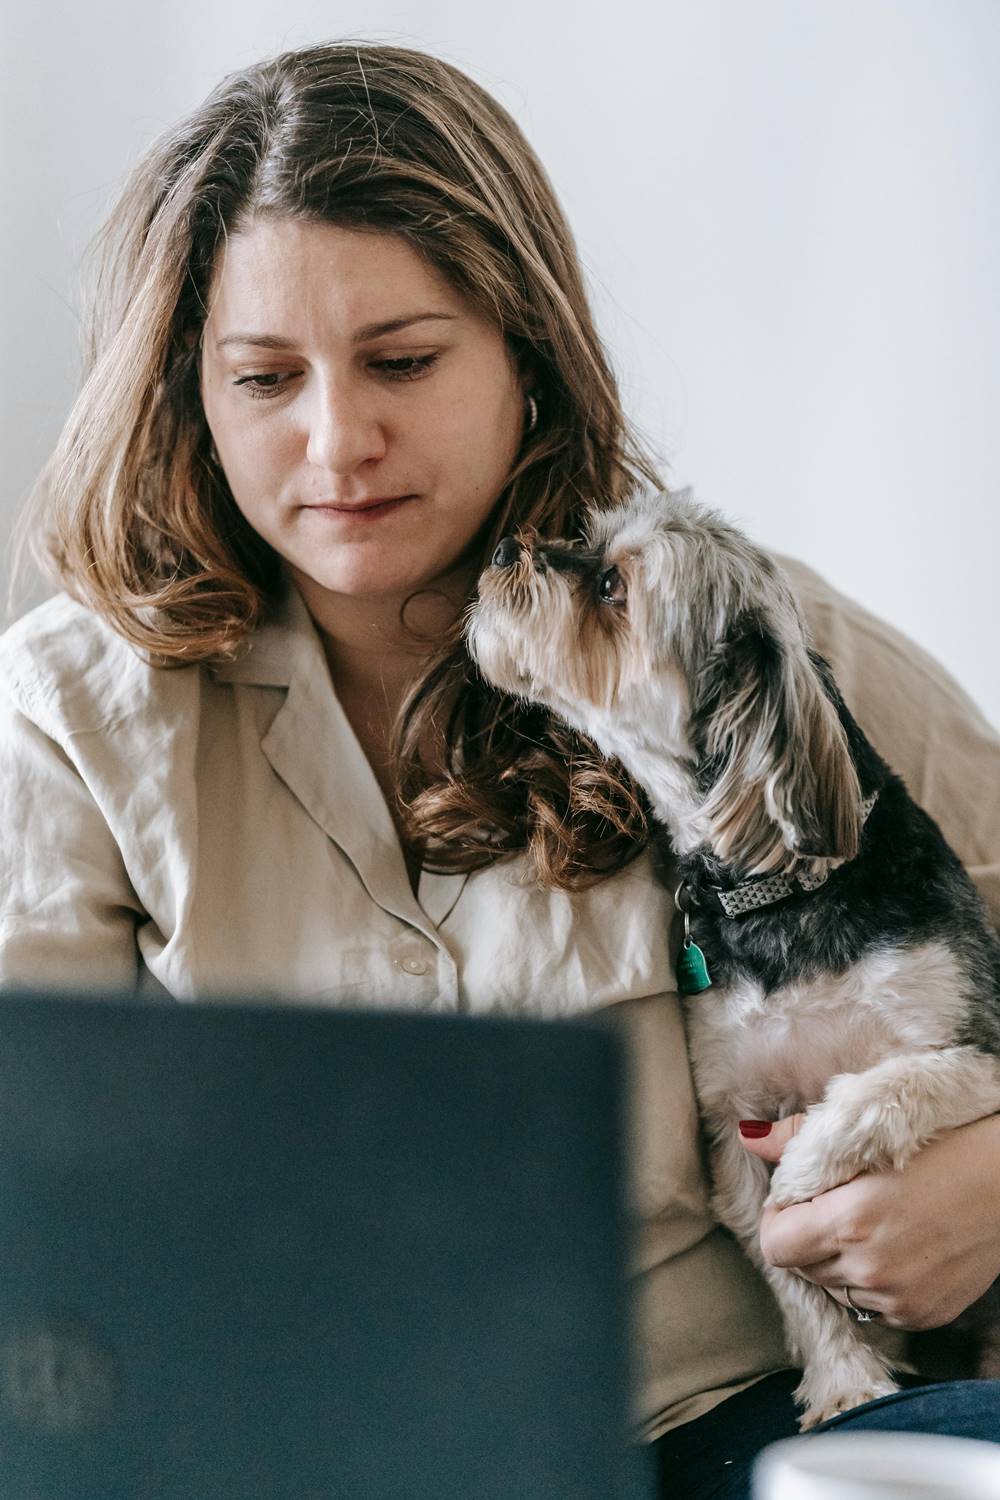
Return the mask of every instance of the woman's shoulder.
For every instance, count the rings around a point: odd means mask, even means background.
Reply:
[[[194,669],[165,670],[152,665],[99,615],[68,595],[60,593],[25,614],[0,635],[0,689],[7,701],[51,734],[86,732],[100,729],[149,705],[151,700],[175,697]]]
[[[843,695],[858,718],[870,717],[881,723],[926,713],[960,721],[978,734],[995,739],[995,732],[970,696],[939,661],[904,632],[836,588],[810,566],[797,559],[778,554],[776,559],[788,576],[807,623],[814,648],[830,662]]]
[[[899,630],[832,586],[810,567],[795,560],[779,557],[803,611],[815,648],[829,661],[846,704],[880,754],[903,778],[913,796],[933,816],[966,865],[979,874],[980,887],[1000,912],[1000,737],[965,690],[933,656]]]

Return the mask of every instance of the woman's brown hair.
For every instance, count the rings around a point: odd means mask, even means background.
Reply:
[[[513,119],[476,83],[444,60],[401,47],[352,42],[313,46],[285,53],[227,77],[194,112],[157,140],[133,172],[99,240],[100,267],[87,334],[83,387],[30,504],[42,516],[34,548],[45,570],[160,667],[219,662],[238,653],[284,587],[280,560],[241,516],[214,455],[198,389],[200,338],[217,251],[225,238],[266,217],[320,222],[399,235],[501,330],[540,397],[540,421],[525,441],[481,541],[484,562],[501,537],[520,527],[553,537],[578,535],[586,502],[618,503],[639,483],[664,484],[623,414],[616,384],[592,320],[572,235],[544,170]],[[627,863],[646,841],[643,800],[625,773],[543,710],[508,699],[480,680],[465,650],[458,620],[409,696],[395,729],[394,757],[400,807],[429,868],[468,869],[525,849],[535,876],[550,885],[581,886]]]

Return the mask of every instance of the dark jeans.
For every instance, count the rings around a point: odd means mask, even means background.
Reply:
[[[725,1401],[705,1415],[670,1432],[649,1447],[655,1475],[653,1494],[663,1500],[749,1500],[752,1465],[759,1452],[771,1442],[798,1435],[797,1415],[791,1396],[800,1376],[798,1371],[784,1371],[768,1377]],[[935,1384],[913,1381],[902,1391],[835,1417],[813,1431],[903,1431],[964,1436],[1000,1442],[1000,1381],[954,1381]]]

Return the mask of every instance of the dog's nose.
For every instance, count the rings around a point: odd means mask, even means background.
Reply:
[[[505,568],[513,565],[519,558],[521,554],[521,545],[515,537],[509,536],[501,540],[492,558],[493,565],[498,567]]]

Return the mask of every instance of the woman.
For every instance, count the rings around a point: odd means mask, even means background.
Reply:
[[[571,536],[589,499],[620,500],[636,482],[664,484],[629,429],[587,306],[572,238],[544,173],[512,119],[474,83],[446,63],[406,49],[349,45],[304,48],[230,77],[138,166],[109,225],[85,385],[34,499],[36,545],[66,593],[18,623],[3,640],[1,979],[154,987],[184,999],[265,988],[303,1001],[548,1015],[612,1006],[634,1058],[632,1183],[639,1318],[637,1428],[668,1483],[694,1494],[743,1494],[752,1451],[795,1427],[776,1308],[752,1269],[709,1215],[670,959],[670,902],[649,864],[642,805],[626,778],[543,714],[497,696],[473,674],[461,642],[462,611],[497,540],[518,526]],[[780,1253],[843,1299],[843,1287],[901,1327],[954,1315],[1000,1272],[1000,1122],[989,1119],[925,1150],[905,1173],[843,1187],[808,1206],[819,1216],[773,1226]],[[790,565],[817,637],[859,719],[986,883],[1000,847],[999,747],[977,712],[931,660],[797,565]],[[897,1420],[914,1427],[983,1432],[984,1386],[920,1392]],[[779,1151],[778,1130],[747,1148]],[[948,1236],[927,1255],[944,1213]]]

